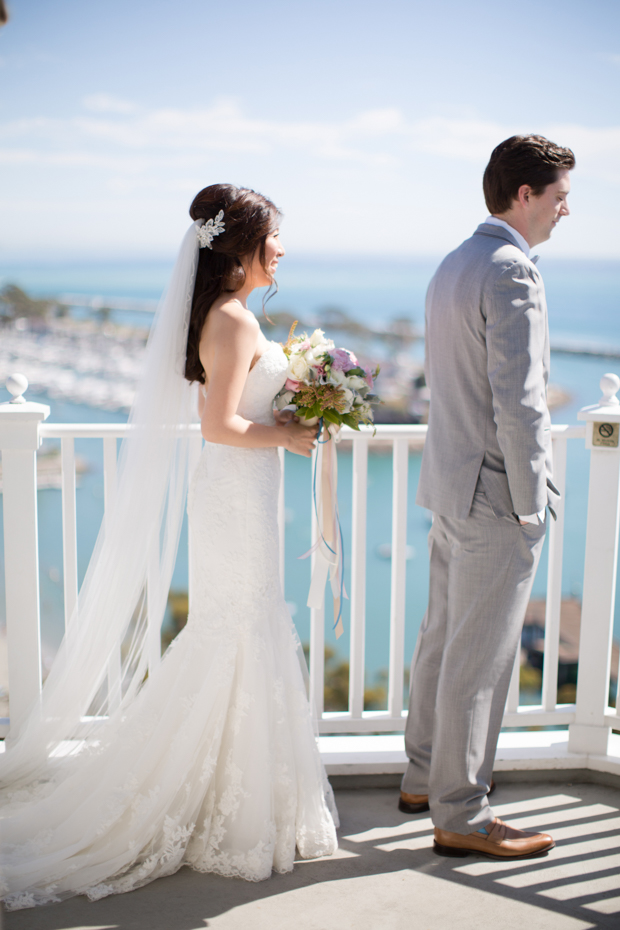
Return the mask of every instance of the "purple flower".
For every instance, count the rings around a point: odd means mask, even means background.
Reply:
[[[343,371],[345,372],[352,368],[356,367],[358,363],[357,359],[353,353],[343,348],[338,348],[331,353],[332,359],[331,369]]]

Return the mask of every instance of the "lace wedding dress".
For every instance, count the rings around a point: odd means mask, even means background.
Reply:
[[[206,443],[189,490],[191,602],[188,622],[121,720],[90,749],[75,775],[14,791],[2,835],[3,882],[8,910],[55,902],[76,893],[94,899],[135,889],[186,864],[196,870],[258,881],[293,868],[296,848],[305,859],[335,852],[337,813],[318,753],[300,659],[300,645],[280,589],[276,509],[280,473],[277,449],[247,449]],[[238,413],[258,423],[273,424],[272,399],[283,384],[287,362],[281,348],[273,342],[249,373]]]

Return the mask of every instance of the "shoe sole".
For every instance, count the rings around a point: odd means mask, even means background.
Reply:
[[[407,814],[417,814],[427,812],[431,809],[428,803],[412,804],[406,802],[401,798],[398,803],[398,810]],[[487,796],[491,795],[496,789],[496,783],[492,780],[489,792],[488,791]]]
[[[437,855],[455,858],[464,858],[470,855],[479,855],[494,860],[503,861],[536,858],[546,854],[550,850],[556,846],[554,842],[547,846],[535,852],[516,855],[496,855],[477,849],[469,849],[457,847],[451,847],[440,844],[434,841],[434,851]]]
[[[398,806],[399,811],[409,814],[416,814],[430,811],[429,803],[414,804],[408,803],[401,799],[399,799]]]

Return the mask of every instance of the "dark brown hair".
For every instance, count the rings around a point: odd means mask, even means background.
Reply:
[[[483,188],[486,205],[491,214],[501,214],[508,210],[518,195],[519,188],[526,184],[530,186],[534,196],[540,196],[548,185],[557,182],[559,170],[575,168],[575,156],[569,148],[561,147],[539,135],[526,136],[513,136],[499,144],[493,151],[483,176]]]
[[[193,220],[214,219],[220,210],[224,211],[224,231],[212,240],[211,249],[207,247],[199,249],[198,265],[192,303],[186,354],[185,379],[205,384],[205,373],[199,357],[199,345],[206,317],[215,300],[224,292],[234,293],[242,287],[246,279],[241,259],[252,256],[258,251],[261,263],[265,266],[265,244],[267,236],[278,228],[281,215],[273,203],[251,189],[239,188],[229,184],[216,184],[205,188],[195,197],[189,212]]]

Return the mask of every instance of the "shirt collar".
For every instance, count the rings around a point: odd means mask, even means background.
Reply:
[[[530,253],[530,249],[529,245],[525,239],[517,230],[510,226],[507,222],[492,215],[490,215],[484,221],[486,224],[501,227],[507,230],[515,239],[519,247],[529,259]]]

